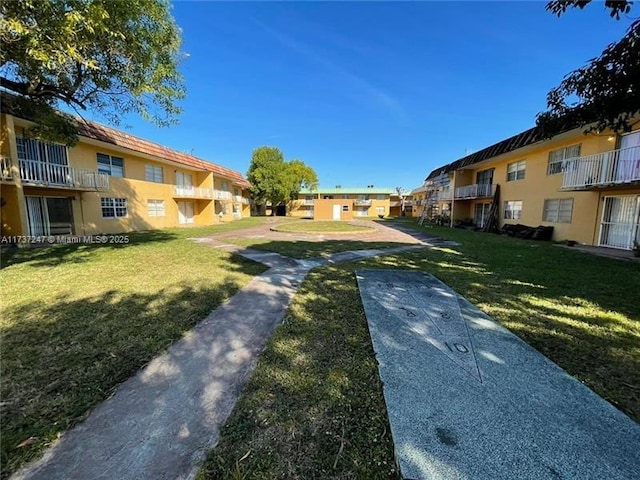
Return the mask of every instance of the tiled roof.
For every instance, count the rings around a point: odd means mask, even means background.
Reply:
[[[202,170],[209,171],[213,173],[230,179],[236,184],[247,188],[251,186],[249,182],[238,172],[227,168],[169,148],[165,146],[123,132],[94,122],[82,121],[80,123],[79,134],[85,137],[119,146],[131,150],[157,157]]]
[[[518,149],[535,143],[544,140],[545,136],[541,128],[534,127],[474,153],[459,159],[447,165],[439,167],[431,172],[426,179],[431,179],[438,176],[443,173],[448,173],[483,161]],[[562,131],[567,131],[573,129],[568,126]]]
[[[318,188],[313,190],[309,189],[301,189],[299,193],[304,195],[319,194],[387,194],[391,195],[397,193],[394,188],[378,188],[374,187],[370,188],[366,187],[361,187],[351,188],[342,187],[338,188]]]
[[[141,153],[164,159],[187,166],[211,172],[229,179],[235,184],[248,189],[252,185],[244,178],[242,174],[234,170],[215,164],[144,139],[94,122],[83,120],[78,120],[79,130],[79,135]],[[15,101],[16,96],[5,92],[1,92],[1,111],[29,121],[28,115],[23,114]]]

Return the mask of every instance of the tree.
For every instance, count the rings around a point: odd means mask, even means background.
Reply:
[[[302,188],[316,188],[318,182],[316,173],[313,169],[300,160],[285,161],[284,156],[278,148],[274,147],[263,146],[255,149],[252,155],[252,159],[246,176],[252,185],[251,192],[256,203],[261,204],[270,202],[272,206],[272,214],[275,214],[275,206],[287,201],[295,199]]]
[[[56,112],[55,108],[60,102],[78,111],[91,110],[117,125],[122,114],[133,112],[159,125],[174,124],[180,111],[176,101],[185,97],[185,91],[178,66],[182,57],[180,52],[181,32],[170,13],[169,0],[131,0],[123,1],[101,0],[13,0],[0,3],[0,38],[3,47],[0,51],[0,86],[18,95],[19,108],[28,109],[31,116],[38,125],[36,129],[41,136],[76,143],[74,117]]]
[[[629,131],[636,116],[640,113],[640,19],[634,19],[622,39],[607,46],[600,56],[590,60],[587,65],[566,75],[560,84],[547,94],[547,111],[537,115],[537,123],[548,136],[552,136],[567,128],[587,127],[586,132],[610,129],[616,132]],[[592,0],[556,0],[548,3],[545,8],[559,17],[571,8],[585,8]],[[620,1],[606,0],[604,5],[609,11],[611,17],[619,21],[621,14],[629,14],[633,2],[624,0]]]

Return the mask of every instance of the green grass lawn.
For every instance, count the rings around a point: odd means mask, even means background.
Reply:
[[[261,217],[210,227],[132,233],[130,245],[63,245],[33,249],[11,249],[2,251],[2,302],[0,306],[2,426],[2,475],[6,476],[23,462],[38,455],[42,448],[84,416],[90,408],[109,396],[117,385],[129,377],[265,268],[260,265],[212,248],[189,241],[188,237],[253,226],[267,220]]]
[[[639,264],[599,257],[547,244],[460,230],[433,227],[427,231],[459,242],[460,246],[425,250],[316,269],[306,278],[285,319],[270,341],[224,430],[219,445],[211,452],[200,473],[200,479],[231,478],[280,478],[301,479],[394,478],[393,452],[377,369],[353,270],[360,268],[396,268],[432,273],[638,422],[640,419],[640,275]]]
[[[347,251],[369,249],[380,249],[403,246],[407,245],[403,243],[393,242],[369,242],[353,240],[335,240],[313,241],[293,240],[289,241],[285,240],[274,240],[262,238],[248,238],[225,238],[225,241],[234,244],[259,250],[274,252],[290,257],[300,259],[315,258],[329,255],[335,253]]]
[[[273,229],[277,231],[301,233],[348,233],[369,232],[373,231],[373,228],[362,225],[357,225],[342,221],[302,220],[288,223],[276,225]]]

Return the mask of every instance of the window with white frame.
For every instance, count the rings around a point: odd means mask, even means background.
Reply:
[[[163,183],[163,169],[161,166],[151,165],[145,165],[145,180],[151,182],[159,183]]]
[[[239,214],[240,212],[240,205],[238,204],[233,204],[232,209],[233,213],[235,214]]]
[[[566,160],[571,158],[580,157],[581,144],[576,144],[549,152],[547,171],[547,175],[552,175],[562,173],[566,168]]]
[[[385,212],[385,207],[381,206],[377,207],[376,208],[376,213],[379,214],[384,214]]]
[[[505,201],[504,208],[504,220],[520,220],[522,213],[522,207],[523,201]]]
[[[105,174],[116,177],[124,177],[124,162],[123,158],[100,153],[97,153],[98,172]]]
[[[572,219],[573,198],[565,198],[563,199],[545,199],[544,204],[543,217],[543,221],[559,223],[571,223]]]
[[[165,217],[165,208],[163,200],[158,200],[150,199],[147,201],[148,217]]]
[[[121,218],[127,216],[127,202],[126,198],[118,198],[103,197],[101,200],[102,218]]]
[[[507,180],[508,182],[512,181],[521,180],[525,178],[526,160],[522,160],[520,161],[511,163],[507,165]]]

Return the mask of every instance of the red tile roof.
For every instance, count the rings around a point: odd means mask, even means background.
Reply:
[[[79,135],[96,140],[122,147],[134,151],[157,157],[202,170],[209,171],[213,173],[231,179],[235,184],[249,189],[251,185],[239,172],[198,158],[169,148],[167,147],[115,129],[89,121],[81,121],[79,124]]]
[[[121,147],[141,153],[157,157],[195,168],[211,172],[229,179],[235,184],[244,188],[248,188],[252,185],[244,178],[242,174],[236,171],[169,148],[133,135],[94,122],[83,120],[78,120],[79,130],[79,135]],[[17,96],[13,94],[2,91],[0,97],[0,111],[28,120],[29,115],[24,113],[16,102]]]

